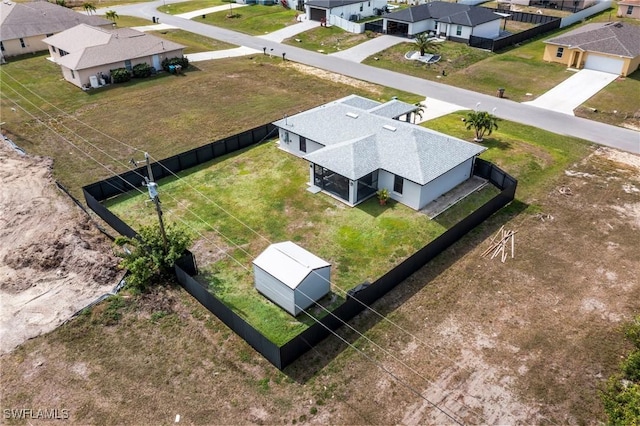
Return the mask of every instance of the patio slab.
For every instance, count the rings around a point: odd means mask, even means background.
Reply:
[[[472,193],[481,189],[488,184],[488,180],[473,175],[472,177],[445,194],[439,197],[420,210],[420,212],[426,215],[431,219],[433,219]]]

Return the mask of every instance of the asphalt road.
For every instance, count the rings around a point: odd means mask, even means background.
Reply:
[[[297,62],[377,84],[459,105],[466,108],[491,111],[495,108],[494,114],[500,118],[538,127],[559,134],[581,138],[596,143],[634,153],[640,155],[640,132],[568,115],[451,86],[365,65],[355,62],[259,38],[161,13],[155,9],[166,1],[156,1],[151,3],[135,4],[110,8],[120,15],[137,16],[151,20],[152,16],[159,17],[161,23],[169,24],[188,31],[241,46],[253,48],[262,51],[263,47],[280,57],[284,51],[288,60]]]

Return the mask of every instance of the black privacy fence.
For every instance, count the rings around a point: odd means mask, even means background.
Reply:
[[[292,339],[282,345],[276,345],[220,300],[195,278],[198,273],[197,263],[193,254],[187,251],[175,266],[176,277],[182,287],[227,326],[279,369],[285,368],[344,324],[383,296],[481,223],[514,199],[518,181],[490,162],[476,158],[474,166],[474,175],[484,178],[500,190],[498,194],[425,246],[371,284],[358,286],[354,282],[354,290],[350,292],[345,302]],[[168,158],[152,164],[152,168],[155,180],[163,178],[233,152],[259,143],[276,134],[277,128],[270,123]],[[107,199],[142,186],[146,172],[144,166],[134,170],[85,186],[83,192],[87,205],[101,218],[120,234],[132,237],[136,235],[135,230],[105,207],[101,202]]]

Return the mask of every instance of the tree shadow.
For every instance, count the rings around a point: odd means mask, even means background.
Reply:
[[[397,309],[437,277],[491,236],[495,234],[500,227],[520,214],[527,208],[528,204],[516,199],[460,239],[391,291],[372,304],[370,309],[366,309],[333,333],[315,346],[309,345],[311,349],[283,370],[287,376],[298,383],[303,384],[313,377],[321,370],[326,367],[339,355],[346,349],[350,347],[368,331]],[[427,277],[420,281],[411,279],[419,274]]]
[[[512,148],[512,144],[510,142],[501,140],[502,139],[494,138],[487,138],[485,137],[483,141],[480,144],[490,149],[492,148],[502,150],[509,150]]]

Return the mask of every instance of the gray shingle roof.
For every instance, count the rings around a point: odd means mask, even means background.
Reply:
[[[640,26],[616,22],[609,22],[605,23],[600,23],[586,24],[581,27],[557,37],[546,40],[545,43],[553,44],[573,48],[578,48],[585,51],[623,56],[634,58],[640,54]]]
[[[365,110],[359,109],[338,100],[273,123],[277,126],[326,146],[304,157],[304,158],[351,179],[358,179],[375,170],[383,169],[422,185],[427,183],[454,167],[483,152],[486,148],[416,125],[377,115]]]
[[[432,2],[412,7],[388,14],[384,15],[384,18],[395,21],[406,22],[410,23],[423,21],[429,19],[433,19],[438,21],[467,26],[473,26],[500,19],[501,17],[488,8],[472,6],[459,3],[452,3],[437,1]]]
[[[419,109],[419,106],[414,105],[397,100],[393,100],[372,108],[371,107],[368,111],[373,114],[382,116],[390,118],[397,118],[404,115],[416,110]]]
[[[308,0],[305,4],[313,7],[317,7],[327,9],[354,4],[361,3],[365,0]]]
[[[44,42],[57,48],[69,52],[69,54],[57,59],[56,63],[73,70],[79,70],[107,64],[115,63],[175,50],[183,49],[184,46],[155,36],[128,28],[116,29],[103,29],[82,24],[45,39]]]
[[[43,1],[22,3],[0,2],[0,40],[12,40],[34,36],[58,33],[82,23],[97,26],[111,25],[113,23],[98,16],[89,16],[58,5]]]

